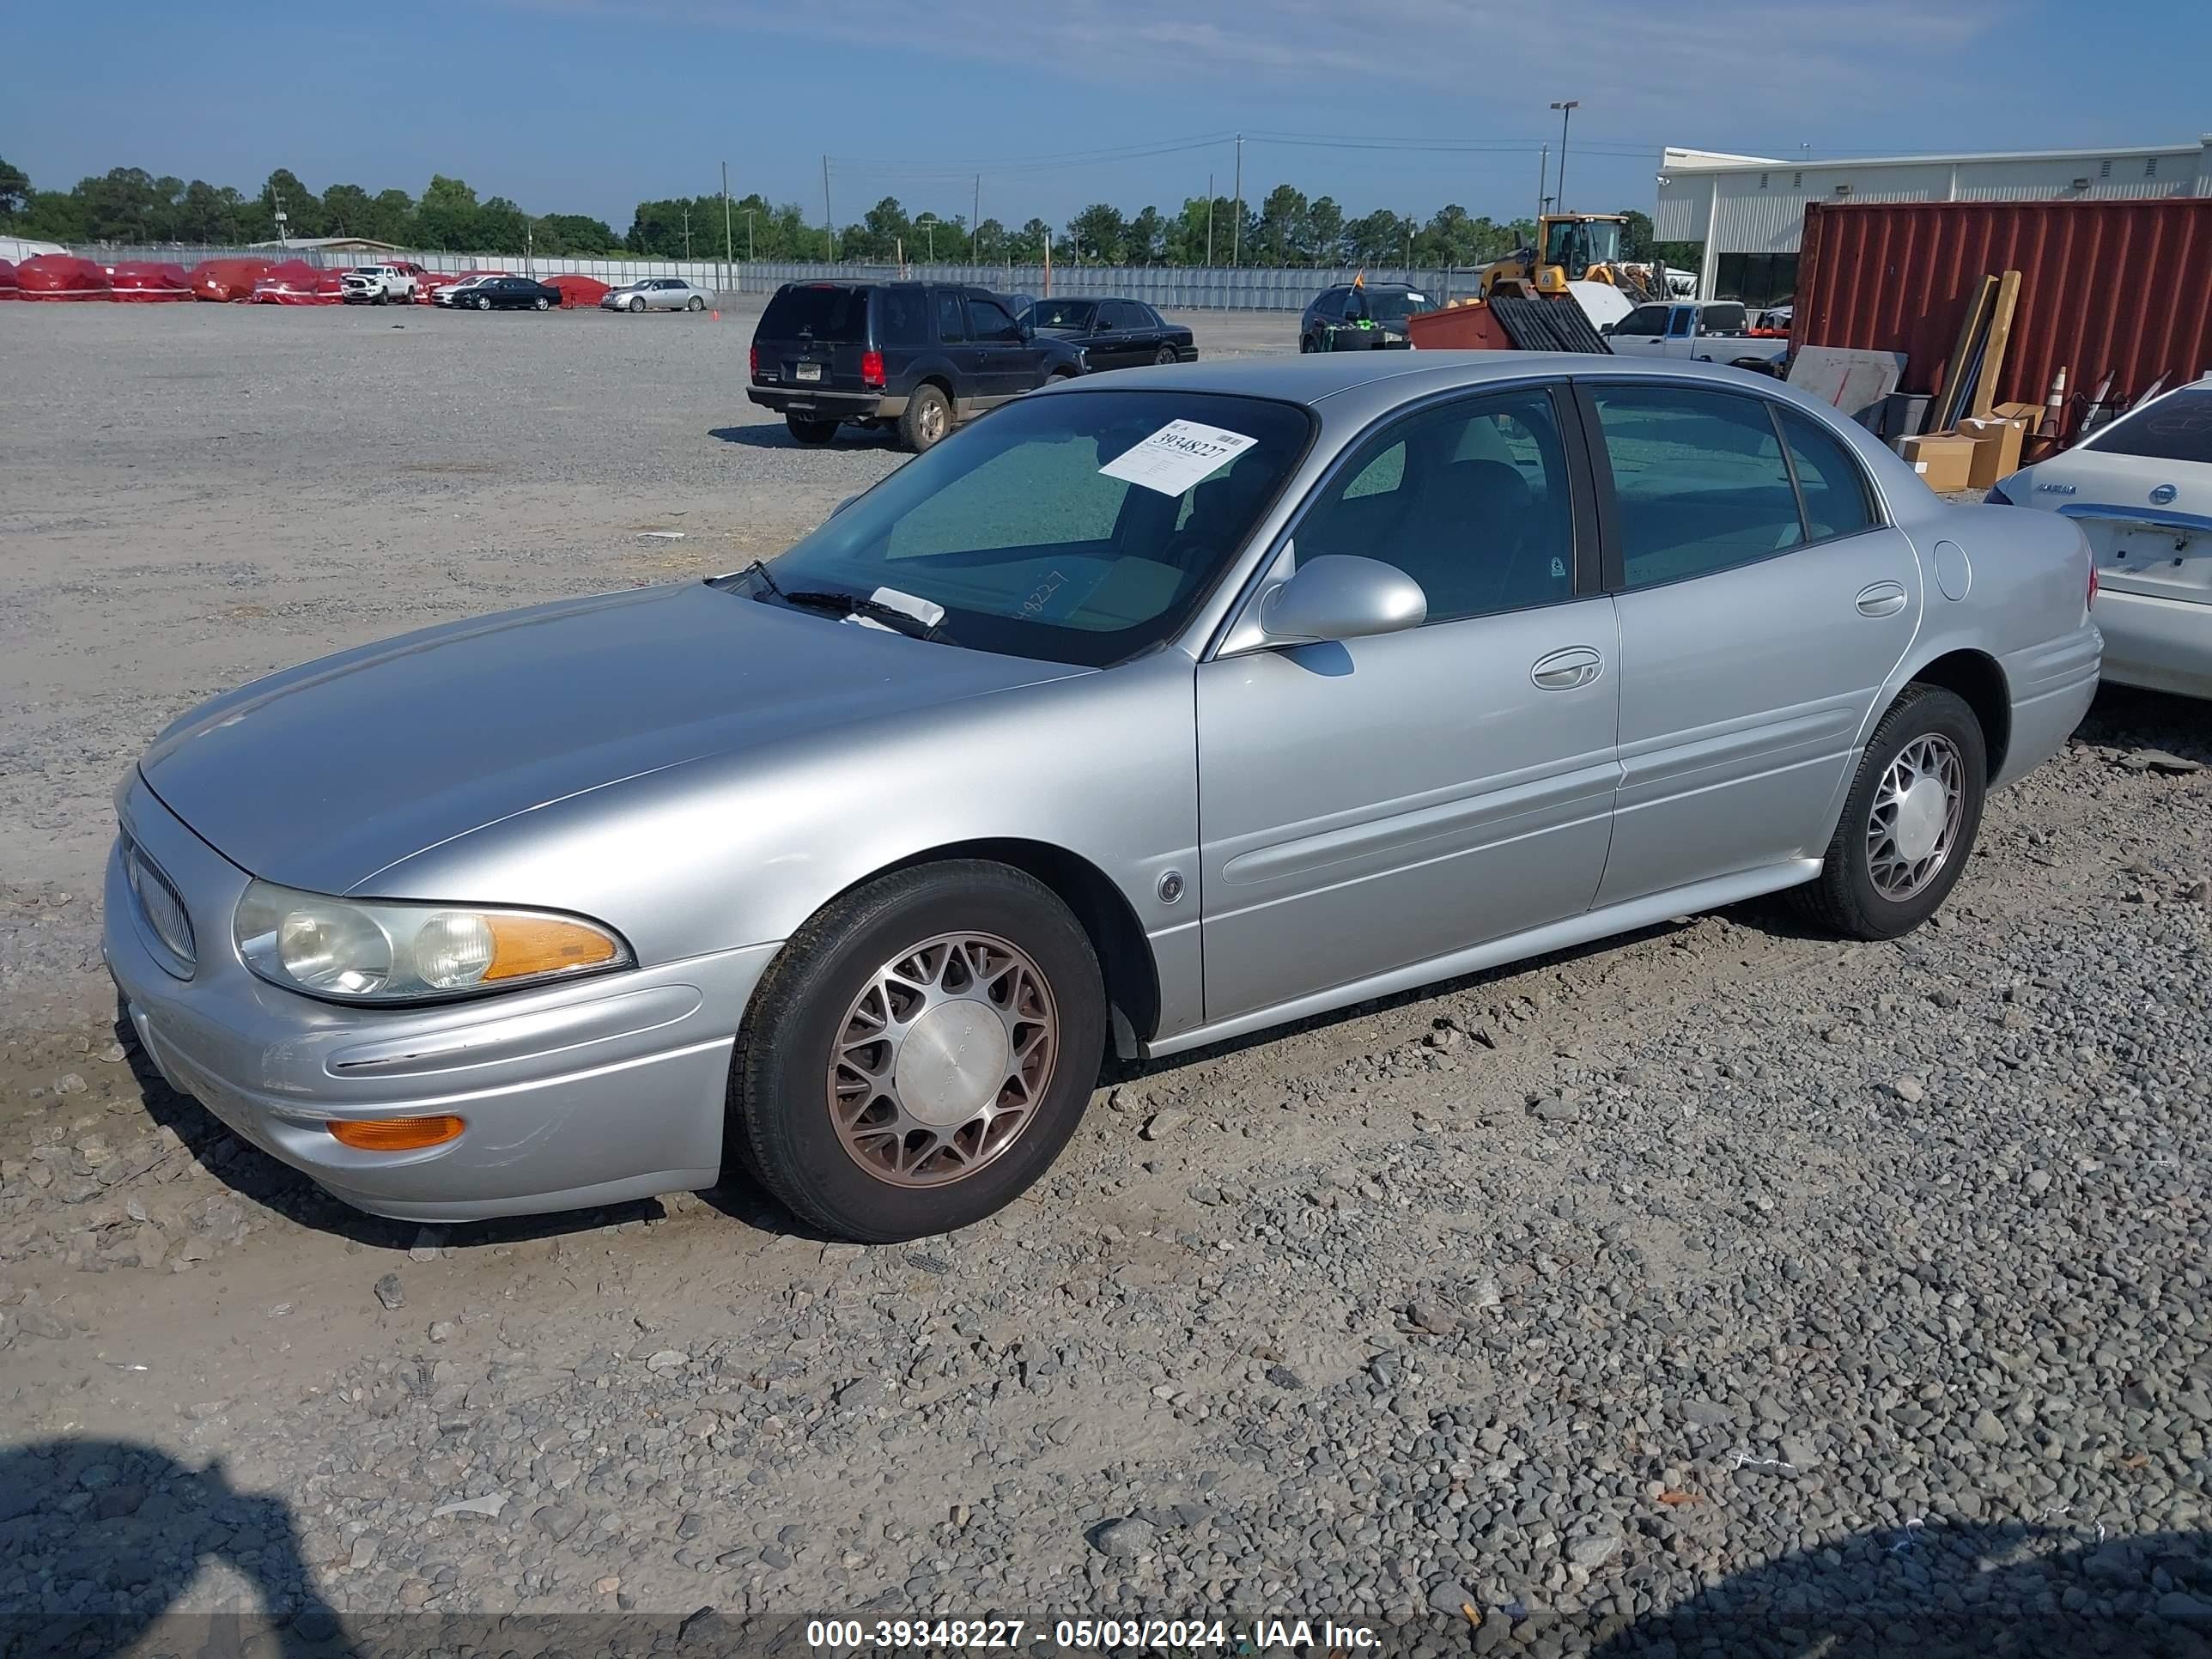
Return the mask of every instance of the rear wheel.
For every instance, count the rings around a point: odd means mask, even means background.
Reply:
[[[729,1139],[772,1193],[802,1219],[840,1237],[881,1243],[951,1231],[994,1213],[1018,1196],[1049,1167],[1076,1127],[1097,1078],[1106,1027],[1104,991],[1097,960],[1078,921],[1048,888],[1019,871],[982,860],[958,860],[900,871],[852,890],[817,914],[793,937],[763,977],[738,1038],[732,1079]]]
[[[836,421],[801,417],[796,415],[787,415],[787,426],[793,438],[801,444],[813,446],[826,445],[833,441],[839,423]]]
[[[1986,744],[1978,720],[1964,700],[1943,688],[1916,683],[1909,684],[1881,719],[1870,738],[1819,878],[1795,893],[1800,908],[1820,925],[1845,936],[1870,940],[1894,939],[1917,927],[1938,908],[1963,873],[1978,832],[1986,788]]]
[[[550,302],[544,296],[538,296],[534,301],[534,308],[538,311],[542,313],[549,309]]]
[[[696,313],[705,309],[705,302],[702,297],[695,295],[689,300],[686,309]]]
[[[1179,360],[1177,355],[1172,346],[1164,344],[1160,348],[1154,360],[1157,366],[1163,366],[1176,364]]]
[[[898,422],[900,442],[915,453],[921,453],[943,439],[951,426],[951,407],[944,392],[936,386],[926,383],[915,389]]]

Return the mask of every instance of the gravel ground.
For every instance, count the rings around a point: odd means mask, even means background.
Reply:
[[[617,1212],[433,1231],[355,1216],[233,1138],[114,1040],[88,972],[111,783],[161,720],[221,686],[295,658],[453,613],[715,568],[774,546],[896,459],[872,443],[801,454],[740,404],[742,320],[526,317],[0,307],[0,844],[9,848],[0,957],[0,1610],[25,1643],[88,1651],[261,1646],[513,1650],[795,1646],[806,1615],[1302,1618],[1367,1626],[1388,1651],[1521,1654],[2212,1653],[2212,1330],[2205,1137],[2212,1112],[2212,742],[2202,705],[2109,692],[2063,756],[1990,804],[1979,854],[1938,924],[1892,946],[1839,945],[1762,903],[1375,1006],[1272,1038],[1110,1075],[1054,1176],[994,1222],[917,1246],[868,1251],[807,1238],[744,1185]]]

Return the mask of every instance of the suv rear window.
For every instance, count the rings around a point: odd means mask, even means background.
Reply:
[[[2177,462],[2212,463],[2212,388],[2191,387],[2172,392],[2117,422],[2083,447],[2094,452]]]
[[[868,290],[862,288],[828,284],[793,284],[780,289],[766,308],[757,330],[762,337],[792,340],[804,337],[823,343],[866,343]]]

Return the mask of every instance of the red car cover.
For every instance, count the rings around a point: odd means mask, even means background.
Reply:
[[[220,258],[202,262],[190,273],[190,285],[196,299],[221,303],[249,301],[253,296],[254,286],[270,267],[270,261],[242,258]]]
[[[193,295],[190,279],[184,269],[175,264],[155,262],[124,262],[112,268],[111,281],[114,298],[119,301],[149,302],[189,301]]]
[[[564,273],[544,279],[546,284],[558,289],[562,295],[562,308],[593,308],[611,290],[610,285],[586,275]]]
[[[66,255],[38,255],[22,263],[16,273],[21,299],[46,301],[106,301],[112,298],[111,282],[105,269],[93,261]]]
[[[289,260],[270,267],[255,285],[252,296],[255,302],[299,306],[336,305],[343,303],[343,271],[334,268],[325,270],[298,260]]]
[[[0,301],[17,300],[21,297],[14,262],[0,258]]]

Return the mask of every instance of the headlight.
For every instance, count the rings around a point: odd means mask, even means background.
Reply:
[[[242,896],[234,920],[234,939],[241,958],[255,974],[281,987],[338,1001],[402,1003],[483,994],[631,966],[634,959],[626,944],[610,930],[579,919],[539,912],[346,899],[303,892],[256,879]]]

